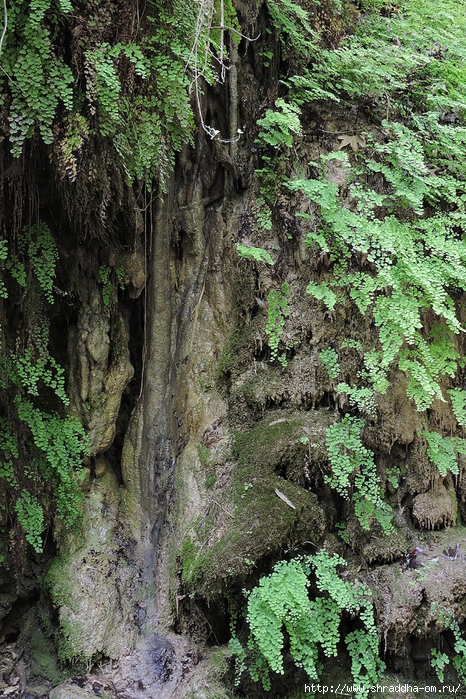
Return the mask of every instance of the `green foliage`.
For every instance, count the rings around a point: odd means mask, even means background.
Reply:
[[[19,340],[13,350],[2,349],[0,356],[0,386],[2,390],[1,411],[6,416],[0,419],[0,475],[10,513],[16,513],[16,521],[25,538],[38,553],[42,551],[42,540],[45,529],[55,513],[67,526],[76,527],[80,520],[82,496],[80,486],[82,457],[88,452],[88,441],[82,426],[78,421],[50,409],[54,404],[59,411],[70,404],[65,389],[64,370],[49,352],[49,330],[44,308],[54,302],[53,293],[56,261],[58,257],[57,246],[49,228],[40,221],[34,226],[24,229],[19,237],[16,251],[7,256],[6,245],[0,245],[3,276],[8,284],[9,300],[23,308],[26,321],[23,331],[27,342],[22,346]]]
[[[56,264],[58,257],[58,251],[57,246],[48,226],[41,221],[34,226],[24,229],[19,239],[18,244],[19,252],[24,254],[27,258],[41,290],[44,296],[49,303],[54,303],[52,290]],[[24,267],[21,268],[20,263],[16,262],[15,266],[9,268],[12,275],[21,286],[25,286],[25,276]]]
[[[440,621],[444,622],[445,628],[452,631],[454,639],[453,649],[455,653],[453,660],[453,665],[458,674],[458,677],[463,684],[466,680],[466,641],[457,622],[451,613],[442,608],[436,603],[432,603],[431,607],[433,612],[436,612]],[[434,667],[438,667],[442,664],[442,660],[436,654],[433,661],[438,660]],[[442,670],[446,663],[444,663],[441,669]]]
[[[258,586],[249,594],[247,616],[250,633],[248,644],[251,660],[248,668],[253,681],[261,680],[265,690],[270,689],[270,671],[283,674],[283,651],[287,638],[289,642],[289,651],[296,665],[303,668],[311,679],[318,680],[320,675],[319,651],[328,657],[336,656],[338,643],[340,639],[340,620],[343,612],[348,612],[353,616],[358,615],[363,628],[348,634],[346,639],[352,660],[354,676],[367,685],[373,684],[377,679],[384,664],[378,659],[378,638],[374,622],[370,593],[363,585],[345,582],[338,576],[336,568],[346,563],[339,557],[320,550],[316,555],[277,564],[272,574],[261,579]],[[317,589],[322,595],[313,599],[309,598],[310,575],[314,572]],[[241,659],[241,670],[246,664],[246,656],[238,647],[238,642],[235,638],[236,650]]]
[[[310,25],[308,14],[299,3],[291,0],[267,0],[268,9],[272,20],[272,24],[279,33],[280,40],[287,55],[293,53],[302,60],[308,57],[314,47],[313,41],[317,35]]]
[[[42,507],[38,501],[27,491],[22,491],[15,504],[15,510],[18,517],[18,521],[26,532],[26,539],[32,546],[37,553],[42,552],[42,534],[45,528],[44,521],[44,516]]]
[[[99,269],[99,275],[102,286],[102,298],[105,308],[109,308],[116,301],[117,293],[117,288],[124,291],[125,287],[124,280],[124,270],[122,266],[120,266],[114,269],[106,265],[101,265]]]
[[[259,210],[257,216],[257,223],[260,231],[268,231],[272,229],[272,213],[271,209],[262,196],[257,198],[257,203]]]
[[[379,370],[386,371],[398,357],[398,367],[409,375],[408,394],[421,410],[429,406],[435,398],[443,399],[439,379],[446,374],[452,376],[456,370],[457,355],[451,340],[451,335],[461,330],[454,311],[454,303],[447,290],[453,286],[463,288],[466,281],[458,261],[465,258],[466,249],[456,240],[456,235],[445,217],[436,216],[435,227],[425,220],[412,223],[399,221],[392,216],[377,221],[350,210],[339,203],[337,186],[324,180],[298,181],[289,186],[294,189],[300,189],[320,205],[322,218],[332,236],[325,243],[341,255],[341,250],[359,250],[365,252],[369,260],[376,269],[376,274],[360,271],[344,274],[335,273],[334,280],[318,285],[311,281],[307,291],[317,298],[324,299],[330,310],[338,303],[338,291],[346,288],[362,315],[371,308],[375,324],[379,329],[380,352],[378,359]],[[429,307],[444,321],[433,328],[428,341],[421,334],[423,314]]]
[[[448,391],[450,396],[453,412],[459,425],[466,427],[466,390],[455,388]]]
[[[281,339],[286,319],[289,313],[289,308],[287,300],[287,296],[289,291],[289,285],[285,282],[279,291],[275,290],[270,291],[268,298],[268,317],[266,327],[266,333],[268,336],[268,341],[271,352],[271,361],[277,360],[284,366],[286,366],[286,359],[285,355],[278,356],[278,349]]]
[[[331,475],[326,476],[326,480],[336,492],[348,499],[354,489],[353,500],[356,514],[361,525],[364,529],[369,530],[371,521],[375,519],[387,534],[391,532],[391,508],[384,502],[374,460],[373,455],[363,444],[361,440],[361,431],[364,425],[364,420],[347,415],[340,422],[330,426],[327,430],[326,441],[328,455],[331,468]]]
[[[274,263],[272,258],[268,252],[262,248],[259,248],[251,246],[250,247],[241,245],[237,245],[237,249],[238,253],[242,258],[246,259],[250,259],[254,260],[258,262],[265,262],[271,265],[275,264]]]
[[[282,99],[277,99],[275,103],[277,110],[267,110],[265,117],[256,122],[261,128],[259,135],[259,139],[268,144],[277,147],[284,145],[290,147],[293,142],[293,135],[301,135],[302,131],[299,117],[300,113],[299,107],[292,103],[288,104]]]
[[[0,366],[4,371],[5,387],[10,383],[23,390],[31,396],[38,396],[45,386],[51,389],[64,405],[68,405],[69,401],[66,395],[64,381],[64,371],[51,356],[46,353],[42,356],[34,358],[32,349],[27,348],[22,356],[13,352],[8,356],[0,357]]]
[[[49,414],[39,409],[35,408],[31,402],[17,397],[15,401],[19,418],[29,427],[34,444],[40,455],[39,469],[43,477],[53,480],[57,512],[64,522],[73,527],[79,524],[81,517],[81,510],[79,506],[82,501],[82,494],[79,488],[82,473],[81,466],[83,454],[88,453],[86,436],[82,425],[76,419],[69,417],[64,419],[57,414]]]
[[[232,656],[235,660],[235,679],[234,683],[235,687],[239,686],[241,679],[242,674],[246,671],[247,667],[246,660],[246,652],[238,638],[234,636],[229,640],[229,649]]]
[[[458,674],[459,679],[464,683],[466,680],[466,642],[457,622],[452,617],[448,622],[448,627],[453,632],[454,638],[454,650],[456,655],[453,660],[453,664]]]
[[[407,393],[419,410],[426,410],[435,399],[442,400],[441,377],[455,375],[459,358],[452,337],[462,331],[455,307],[455,294],[465,290],[465,211],[466,183],[465,154],[466,136],[464,103],[465,99],[466,55],[464,5],[445,0],[401,3],[401,11],[384,18],[374,13],[361,21],[356,32],[334,50],[318,50],[312,78],[288,79],[289,99],[303,107],[320,92],[328,92],[327,98],[340,100],[365,99],[372,103],[384,130],[378,140],[366,134],[367,151],[356,152],[352,167],[346,158],[350,203],[340,200],[338,185],[325,179],[326,162],[331,158],[343,159],[340,152],[323,157],[321,178],[295,181],[289,187],[303,191],[320,208],[320,226],[308,235],[307,244],[328,254],[334,263],[332,280],[310,282],[307,292],[324,302],[330,311],[349,297],[362,315],[370,313],[378,330],[378,343],[361,358],[368,378],[376,392],[386,392],[388,370],[395,364],[408,375]],[[430,311],[438,321],[429,334],[423,332],[424,317]],[[451,395],[459,415],[462,411],[460,393]],[[355,255],[366,261],[355,271],[352,262]],[[382,4],[369,2],[364,8],[379,10]],[[354,395],[355,407],[361,397]]]
[[[445,666],[449,663],[449,658],[445,653],[441,653],[435,648],[431,650],[431,666],[433,667],[440,682],[444,683],[444,670]]]
[[[443,399],[440,382],[445,374],[452,376],[456,371],[458,357],[451,337],[461,330],[449,291],[465,281],[462,270],[464,251],[454,247],[457,235],[447,216],[437,216],[431,223],[424,216],[424,200],[431,202],[448,190],[454,196],[448,178],[429,179],[430,172],[425,161],[425,143],[410,126],[386,120],[382,123],[388,136],[384,142],[372,144],[372,157],[352,168],[346,153],[332,153],[322,157],[322,174],[319,179],[294,181],[287,186],[294,190],[300,190],[320,207],[321,226],[307,234],[306,243],[312,249],[326,253],[333,262],[334,278],[309,282],[307,292],[324,303],[329,311],[351,299],[361,314],[371,313],[378,332],[378,344],[364,352],[360,345],[350,347],[361,356],[363,385],[338,384],[337,391],[348,396],[350,406],[369,416],[376,415],[376,394],[387,392],[388,373],[394,363],[408,375],[407,393],[421,410],[429,407],[434,399]],[[332,472],[329,482],[340,494],[352,499],[357,517],[364,528],[369,530],[372,520],[378,521],[387,535],[391,530],[391,510],[384,501],[372,454],[364,447],[359,434],[364,422],[348,416],[328,430],[327,444]],[[290,95],[287,101],[297,115],[309,100],[326,95],[331,99],[341,99],[341,87],[336,84],[337,68],[334,60],[332,77],[323,69],[327,82],[319,85],[308,76],[305,80],[289,80]],[[269,145],[290,147],[300,130],[297,123],[293,125],[289,113],[270,112],[259,123],[262,129],[258,137]],[[353,204],[351,208],[341,202],[338,184],[326,178],[328,160],[340,160],[347,172]],[[337,357],[325,350],[319,354],[333,379],[339,372]],[[439,319],[427,338],[423,336],[423,316],[431,308]],[[366,184],[372,174],[382,175],[385,182],[384,194],[371,190]],[[350,262],[355,253],[368,262],[367,268],[351,269]],[[434,193],[430,183],[438,187],[439,194]]]
[[[1,456],[0,467],[0,478],[3,478],[9,487],[14,488],[18,488],[18,483],[14,471],[14,463],[19,457],[19,453],[17,436],[11,432],[8,422],[5,418],[0,418],[0,452]]]
[[[372,388],[362,387],[352,387],[345,383],[340,383],[336,386],[338,393],[343,393],[348,396],[351,407],[357,407],[361,414],[374,415],[376,411],[376,407],[374,391]]]
[[[333,310],[338,300],[335,294],[329,286],[325,282],[319,285],[312,282],[310,282],[307,287],[307,293],[311,295],[315,298],[319,300],[323,300],[325,304],[329,310]]]
[[[397,489],[399,486],[400,479],[403,472],[403,468],[397,465],[387,468],[386,474],[387,480],[392,486],[393,488]]]
[[[103,285],[102,294],[102,299],[105,307],[108,308],[113,301],[114,297],[114,288],[113,284],[111,280],[111,268],[104,265],[102,265],[99,270],[99,274],[101,281]]]
[[[53,0],[36,0],[31,3],[27,0],[16,0],[8,8],[8,29],[4,42],[1,59],[2,67],[8,77],[12,98],[9,115],[10,129],[9,136],[13,155],[17,157],[21,154],[24,140],[32,136],[36,125],[45,143],[50,144],[53,138],[52,125],[61,103],[68,111],[72,106],[73,97],[72,84],[74,80],[71,70],[57,54],[52,42],[53,35],[60,23],[62,15],[73,11],[70,2],[61,3],[58,10]]]
[[[349,546],[351,542],[350,541],[346,523],[342,522],[337,522],[335,525],[335,529],[338,535],[344,542],[346,544]]]
[[[457,453],[466,454],[466,444],[465,440],[452,437],[442,437],[439,433],[430,431],[425,431],[421,434],[427,439],[427,453],[429,457],[438,469],[441,475],[445,477],[448,471],[455,475],[459,473]]]
[[[340,372],[340,367],[339,362],[338,355],[334,349],[328,348],[319,352],[319,358],[327,370],[328,373],[331,378],[335,379],[339,376]]]
[[[190,141],[193,119],[189,98],[189,73],[186,68],[193,69],[200,53],[209,39],[206,35],[195,51],[192,46],[194,28],[196,24],[196,5],[176,0],[168,7],[160,0],[152,0],[149,5],[149,21],[152,26],[151,35],[144,38],[140,44],[103,44],[86,52],[87,66],[87,93],[89,105],[97,111],[100,132],[105,136],[112,136],[123,167],[129,179],[149,180],[158,176],[163,186],[169,169],[174,163],[174,152],[180,150],[183,144]],[[119,69],[122,64],[122,55],[133,65],[137,84],[129,91],[122,82]]]
[[[149,27],[137,36],[137,43],[108,42],[101,39],[101,27],[91,16],[87,31],[80,34],[79,49],[69,62],[62,59],[63,27],[74,33],[76,14],[70,1],[53,2],[49,0],[14,0],[8,7],[8,25],[1,55],[1,67],[6,78],[5,87],[12,95],[9,109],[10,139],[13,156],[20,157],[25,140],[38,131],[46,145],[56,141],[62,166],[72,180],[77,177],[77,155],[86,139],[97,132],[105,138],[111,138],[122,168],[129,179],[150,179],[158,176],[163,183],[176,151],[191,137],[193,118],[190,102],[190,76],[195,70],[197,81],[200,61],[211,41],[210,28],[203,29],[194,50],[193,45],[198,9],[196,4],[174,0],[168,8],[161,0],[152,0],[148,3]],[[231,2],[225,2],[226,19],[230,26],[237,26]],[[63,129],[55,128],[60,118]],[[80,113],[85,103],[87,114]],[[204,73],[208,78],[209,70],[205,66]]]

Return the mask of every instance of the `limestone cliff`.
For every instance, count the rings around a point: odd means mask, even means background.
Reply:
[[[166,155],[162,136],[159,178],[135,177],[121,165],[132,145],[95,127],[92,122],[99,89],[97,52],[129,37],[143,45],[155,31],[150,9],[131,2],[131,28],[122,2],[82,2],[58,32],[57,47],[82,81],[86,75],[87,124],[58,114],[51,146],[27,141],[21,160],[10,157],[7,121],[2,153],[3,231],[13,239],[30,219],[46,220],[57,245],[58,263],[52,289],[54,306],[37,302],[35,311],[49,328],[49,350],[65,368],[69,405],[61,411],[79,419],[89,439],[80,482],[83,516],[81,529],[71,531],[51,508],[41,533],[48,532],[42,554],[29,548],[20,526],[5,508],[4,525],[15,524],[0,577],[0,637],[6,645],[4,684],[11,696],[47,695],[54,699],[106,696],[140,699],[196,697],[262,696],[262,688],[248,680],[235,687],[233,661],[227,648],[232,632],[241,635],[245,595],[279,560],[324,549],[347,558],[349,579],[360,579],[373,591],[376,618],[389,670],[417,678],[430,673],[429,658],[438,641],[453,644],[448,614],[461,625],[465,618],[464,502],[464,454],[459,454],[457,473],[434,466],[425,434],[432,430],[460,438],[463,430],[449,402],[437,398],[422,412],[406,393],[407,375],[397,364],[388,368],[389,387],[364,414],[363,447],[373,453],[379,498],[391,508],[393,526],[386,532],[372,509],[366,527],[353,506],[357,498],[353,480],[348,498],[332,486],[327,431],[360,410],[340,385],[357,386],[363,370],[361,352],[372,349],[378,322],[358,310],[348,294],[334,309],[305,291],[310,281],[327,284],[339,259],[304,242],[318,219],[317,205],[301,189],[281,187],[285,178],[312,178],[319,158],[349,145],[349,158],[329,160],[325,176],[347,208],[356,207],[348,191],[347,164],[357,165],[359,148],[380,136],[379,104],[336,102],[322,96],[305,104],[292,147],[284,150],[258,140],[258,122],[285,92],[282,80],[293,75],[297,59],[275,24],[274,3],[234,1],[236,28],[220,23],[229,58],[219,62],[217,80],[195,76],[196,88],[191,94],[193,137],[172,144],[176,157]],[[335,49],[361,18],[354,4],[301,2],[324,49]],[[0,310],[7,351],[28,343],[27,307],[11,291]],[[152,98],[140,85],[143,67],[129,50],[114,56],[126,94]],[[305,676],[287,657],[286,677],[274,676],[270,696],[293,696],[303,688]],[[349,250],[343,276],[372,265],[358,249]],[[328,347],[338,351],[339,371],[333,375],[321,357]],[[460,382],[462,368],[439,379],[445,392]],[[13,684],[17,666],[7,653],[24,653],[23,677]],[[424,311],[425,337],[436,327],[433,310]],[[457,316],[464,316],[462,291],[453,289]],[[354,133],[356,121],[360,142],[343,143],[337,135]],[[263,250],[261,255],[239,255],[238,246]],[[460,356],[465,353],[462,333],[452,340]],[[270,325],[272,302],[277,304],[278,325]],[[343,621],[348,631],[356,622],[349,617]],[[201,21],[209,3],[199,3]]]

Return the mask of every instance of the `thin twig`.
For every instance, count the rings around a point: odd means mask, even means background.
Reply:
[[[222,83],[226,82],[225,81],[225,77],[224,54],[224,30],[225,32],[224,25],[224,4],[223,0],[221,0],[220,5],[220,10],[221,14],[220,19],[220,44],[219,59],[221,66],[221,73]]]
[[[4,25],[1,37],[0,38],[0,56],[1,54],[2,48],[5,37],[7,31],[8,23],[8,19],[7,4],[6,0],[4,0]]]
[[[256,41],[260,38],[261,34],[260,32],[256,38],[252,38],[247,36],[243,34],[239,31],[232,27],[228,26],[224,26],[223,28],[226,32],[227,31],[233,32],[245,39],[245,40],[249,42],[254,42]],[[220,29],[223,27],[217,26],[211,26],[211,29]]]
[[[233,514],[232,514],[228,511],[218,502],[214,499],[212,497],[212,501],[219,507],[228,515],[232,518],[235,518]]]

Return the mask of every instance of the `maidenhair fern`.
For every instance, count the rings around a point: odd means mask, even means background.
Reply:
[[[279,290],[271,290],[268,296],[268,317],[265,330],[268,337],[268,342],[271,352],[271,361],[277,360],[284,366],[286,366],[286,355],[278,355],[278,350],[282,336],[286,318],[289,314],[289,308],[287,300],[287,296],[289,291],[289,285],[285,282]]]
[[[376,682],[384,666],[378,656],[378,638],[373,615],[370,591],[362,585],[343,581],[337,573],[337,567],[347,564],[339,556],[320,551],[316,555],[279,563],[270,575],[262,578],[249,595],[247,608],[249,661],[238,640],[234,639],[230,649],[236,654],[240,653],[242,660],[241,669],[247,666],[253,681],[261,681],[265,689],[270,689],[270,671],[283,675],[285,639],[289,640],[289,652],[297,666],[303,668],[311,680],[319,680],[322,667],[319,658],[320,651],[327,657],[336,656],[341,635],[340,622],[342,614],[346,612],[353,616],[359,616],[363,628],[350,632],[345,638],[351,659],[354,679],[368,687]],[[311,574],[315,576],[316,586],[320,594],[312,599],[309,592]]]
[[[325,367],[329,375],[332,379],[336,379],[339,375],[341,370],[340,368],[338,355],[336,351],[330,347],[319,352],[319,358],[322,363]]]
[[[302,59],[309,56],[314,46],[314,40],[316,37],[316,33],[311,26],[308,14],[304,8],[299,3],[292,0],[268,0],[267,4],[273,25],[278,32],[285,51],[289,54],[294,52],[294,54]]]
[[[82,496],[80,485],[83,457],[88,451],[88,441],[82,425],[75,419],[64,415],[64,408],[70,404],[65,389],[64,370],[49,352],[49,326],[43,308],[54,301],[53,294],[56,264],[58,255],[56,242],[48,226],[40,222],[34,226],[25,228],[19,238],[16,251],[8,254],[6,245],[0,242],[3,297],[11,294],[11,299],[25,306],[26,323],[23,344],[18,341],[13,349],[2,348],[0,356],[0,386],[2,390],[2,411],[9,416],[0,418],[0,479],[3,483],[10,514],[16,513],[16,520],[12,540],[22,536],[38,552],[42,551],[43,534],[55,513],[67,526],[77,526],[80,520]],[[51,411],[51,405],[56,406],[56,411]]]
[[[387,534],[392,530],[391,517],[391,509],[382,496],[381,485],[378,478],[373,454],[363,444],[361,440],[361,431],[364,426],[364,420],[347,415],[340,421],[327,428],[326,443],[331,472],[326,476],[326,480],[337,493],[348,499],[352,497],[356,514],[362,527],[369,530],[372,521],[376,520]]]
[[[277,110],[268,110],[264,118],[258,120],[257,124],[262,129],[259,133],[259,137],[263,142],[276,147],[282,145],[291,146],[293,142],[293,134],[301,135],[302,131],[299,117],[300,111],[299,107],[292,103],[288,104],[282,99],[277,99],[275,105]]]
[[[464,427],[466,426],[466,391],[463,389],[456,388],[449,390],[450,399],[452,406],[453,412],[459,424]]]
[[[351,158],[339,151],[322,157],[320,163],[312,163],[314,178],[296,180],[288,184],[291,190],[303,192],[317,208],[317,215],[298,213],[305,223],[313,218],[305,239],[311,251],[326,257],[330,273],[312,276],[307,293],[333,313],[342,305],[353,304],[356,313],[368,317],[378,331],[371,345],[352,347],[360,360],[359,385],[338,384],[335,391],[348,397],[347,409],[375,417],[378,397],[389,389],[389,375],[395,367],[406,375],[406,393],[420,412],[430,408],[434,402],[450,400],[458,425],[466,426],[466,393],[458,387],[444,393],[445,377],[454,378],[462,362],[455,336],[464,331],[457,310],[457,294],[466,292],[466,129],[464,105],[466,98],[466,26],[464,2],[419,0],[399,3],[399,11],[386,17],[371,11],[337,49],[317,51],[312,76],[287,78],[288,102],[296,102],[304,113],[307,104],[316,98],[342,101],[364,98],[376,114],[380,127],[362,135],[355,133],[358,150]],[[384,503],[372,455],[363,445],[360,437],[363,421],[349,414],[327,430],[327,442],[331,471],[326,479],[338,493],[353,500],[355,511],[364,528],[375,518],[389,532],[389,509]],[[442,476],[458,473],[458,454],[465,454],[464,440],[425,430],[427,454]],[[343,188],[326,177],[331,159],[341,160],[346,182]],[[332,376],[338,375],[324,349],[320,355]],[[379,3],[365,2],[366,9],[375,8]]]
[[[74,78],[71,70],[57,54],[52,44],[52,33],[46,25],[47,19],[56,27],[61,20],[51,0],[37,0],[33,4],[23,0],[16,0],[8,9],[8,24],[1,58],[4,71],[9,80],[12,97],[9,116],[10,126],[10,139],[13,155],[19,156],[25,139],[31,136],[37,126],[45,143],[51,143],[53,138],[52,125],[60,104],[70,111],[72,107]],[[72,10],[72,5],[68,2],[60,5],[60,14],[69,14]]]
[[[111,137],[119,164],[129,180],[158,177],[163,184],[176,151],[191,138],[193,119],[189,93],[193,71],[196,81],[203,75],[213,81],[213,72],[204,65],[206,49],[210,44],[211,27],[200,28],[199,35],[195,37],[197,4],[174,0],[168,9],[161,0],[152,0],[146,20],[148,31],[137,36],[138,43],[101,41],[93,20],[89,20],[88,31],[80,34],[79,49],[70,60],[64,61],[61,48],[63,25],[71,35],[76,31],[74,5],[70,0],[55,2],[51,0],[13,0],[8,6],[0,59],[5,89],[11,93],[8,98],[9,141],[15,158],[21,155],[25,141],[38,132],[45,144],[54,143],[63,171],[74,180],[77,175],[77,155],[85,140],[97,132],[106,138]],[[230,26],[236,24],[230,11],[227,18]]]
[[[239,256],[245,259],[254,260],[258,262],[265,262],[271,265],[275,264],[269,252],[262,248],[250,246],[237,245],[237,249]]]

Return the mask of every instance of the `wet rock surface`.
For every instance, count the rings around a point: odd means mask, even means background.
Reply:
[[[105,451],[112,445],[116,432],[116,425],[123,392],[134,375],[134,369],[130,361],[128,346],[129,335],[122,318],[118,313],[112,324],[109,310],[104,305],[101,292],[96,286],[90,285],[87,302],[80,312],[77,325],[70,329],[68,348],[71,369],[69,390],[72,411],[79,416],[85,426],[90,442],[90,452],[92,456]]]
[[[430,643],[448,628],[448,618],[455,618],[460,625],[466,617],[466,529],[462,526],[412,540],[413,544],[399,561],[390,565],[380,566],[369,572],[365,578],[372,590],[376,601],[376,616],[383,635],[386,650],[398,655],[405,653],[405,644],[410,637],[420,639],[430,638]]]
[[[115,476],[108,472],[95,482],[87,498],[83,525],[84,539],[69,542],[70,547],[74,546],[69,553],[56,559],[47,573],[46,582],[53,603],[58,611],[60,627],[62,631],[60,643],[62,655],[66,658],[78,657],[84,660],[89,660],[99,654],[116,659],[134,647],[140,626],[141,601],[145,590],[136,556],[137,544],[128,525],[122,518],[120,510],[119,489]]]

